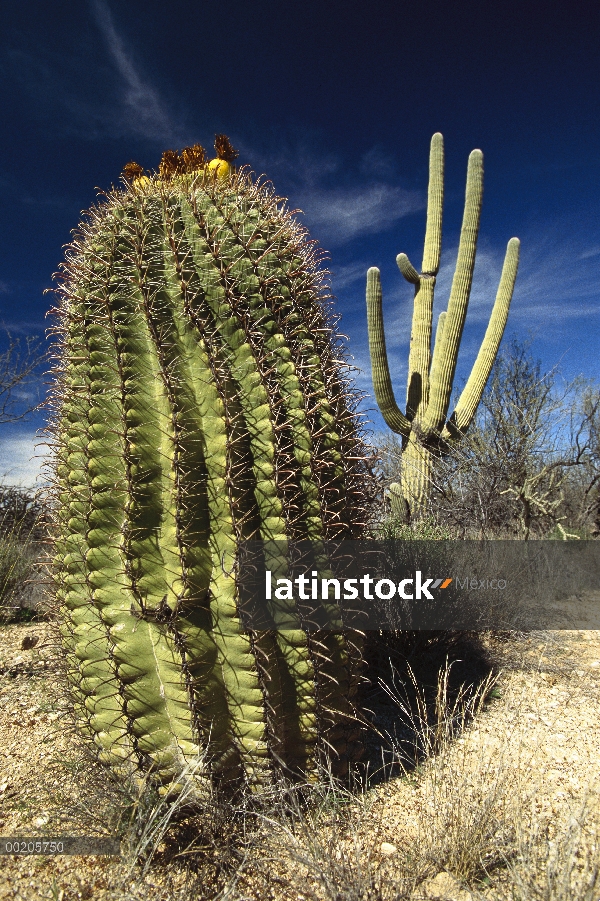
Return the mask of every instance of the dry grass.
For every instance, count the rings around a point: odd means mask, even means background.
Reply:
[[[398,708],[413,724],[416,741],[413,758],[425,761],[415,773],[407,769],[405,750],[399,747],[398,754],[407,778],[412,780],[420,798],[413,826],[422,869],[449,872],[465,883],[485,878],[511,854],[515,831],[515,812],[523,801],[524,789],[515,779],[515,767],[503,749],[492,755],[481,745],[473,756],[463,745],[453,744],[482,713],[498,682],[498,677],[490,675],[476,687],[463,687],[453,699],[449,696],[450,663],[440,673],[432,716],[425,696],[414,681],[416,704],[414,710],[397,694]]]
[[[600,812],[597,798],[588,790],[579,806],[566,812],[561,822],[554,824],[554,829],[540,828],[540,822],[528,822],[523,818],[518,822],[519,832],[516,842],[516,853],[507,863],[508,877],[507,882],[511,891],[510,898],[521,901],[597,901],[600,896]]]
[[[453,741],[481,712],[496,680],[490,676],[474,690],[464,689],[450,698],[450,665],[446,666],[440,674],[433,710],[411,671],[413,692],[402,694],[397,685],[387,686],[401,716],[412,728],[413,747],[409,750],[404,743],[396,748],[396,762],[402,770],[405,785],[418,791],[419,803],[413,806],[415,815],[396,828],[393,843],[382,840],[389,832],[382,792],[360,783],[344,788],[325,771],[316,785],[287,793],[278,812],[264,821],[268,827],[262,839],[269,852],[264,868],[275,874],[285,897],[333,901],[374,901],[414,897],[427,878],[446,870],[465,883],[485,877],[492,868],[501,866],[512,853],[515,830],[508,808],[514,808],[512,770],[497,760],[483,760],[475,769],[453,753]]]

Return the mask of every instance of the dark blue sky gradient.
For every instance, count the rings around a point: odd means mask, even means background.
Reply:
[[[51,298],[43,295],[81,211],[94,202],[96,190],[117,182],[123,164],[133,158],[149,169],[157,166],[162,150],[199,141],[211,149],[215,132],[226,132],[240,151],[240,162],[268,175],[330,254],[334,290],[350,349],[363,372],[358,385],[370,391],[363,280],[369,264],[381,267],[391,359],[399,402],[403,405],[411,293],[395,267],[395,254],[405,250],[418,266],[422,252],[429,141],[435,130],[443,132],[447,151],[443,262],[438,289],[439,309],[444,309],[461,218],[467,155],[476,146],[485,153],[485,186],[479,261],[458,376],[465,378],[484,330],[497,285],[505,245],[513,234],[523,240],[522,262],[507,334],[533,335],[533,350],[547,368],[560,362],[566,376],[596,377],[600,328],[600,228],[599,224],[600,6],[593,4],[434,2],[241,2],[217,3],[97,0],[29,3],[5,4],[0,44],[2,143],[0,150],[1,245],[0,268],[0,318],[17,333],[42,332]],[[0,434],[0,467],[30,446],[34,422]]]

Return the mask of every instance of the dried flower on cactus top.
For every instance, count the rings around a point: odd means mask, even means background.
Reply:
[[[239,152],[233,148],[229,139],[225,134],[216,134],[215,139],[215,149],[218,159],[225,160],[228,162],[232,162],[239,156]]]
[[[167,150],[163,152],[159,167],[159,173],[162,178],[170,178],[184,171],[183,162],[177,151],[171,150]]]
[[[183,164],[184,171],[189,173],[198,170],[203,167],[206,162],[205,151],[203,147],[198,142],[190,147],[184,148],[181,153],[181,160]]]
[[[141,177],[144,171],[142,166],[134,161],[130,161],[123,167],[122,176],[130,185],[136,179]]]

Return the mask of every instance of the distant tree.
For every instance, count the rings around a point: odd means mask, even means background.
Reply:
[[[39,564],[42,557],[41,544],[47,535],[44,514],[44,501],[40,491],[0,483],[0,623],[19,619],[30,606],[37,592],[41,591]],[[37,399],[33,397],[30,386],[45,357],[40,340],[34,337],[16,338],[4,328],[4,340],[0,339],[3,348],[0,352],[0,425],[22,421],[40,405]],[[23,606],[25,597],[28,603]]]
[[[573,407],[572,444],[582,464],[570,476],[564,502],[565,515],[580,528],[587,531],[594,537],[600,536],[600,387],[591,383],[583,383],[579,392],[578,403]]]
[[[556,372],[543,373],[540,362],[532,360],[529,343],[513,340],[498,356],[482,398],[477,417],[460,445],[447,448],[437,461],[432,474],[432,513],[439,524],[450,528],[452,533],[462,537],[515,537],[526,539],[547,534],[554,528],[566,538],[573,519],[583,519],[583,511],[573,518],[565,500],[568,494],[572,505],[573,485],[578,485],[579,507],[598,505],[598,485],[600,481],[600,459],[590,451],[600,432],[599,400],[591,395],[582,401],[582,384],[578,381],[562,386]],[[390,483],[398,480],[401,457],[390,440],[380,443],[384,473]]]
[[[36,409],[39,402],[25,396],[25,387],[30,384],[35,373],[44,359],[40,338],[29,336],[23,339],[14,337],[8,330],[4,328],[4,350],[0,352],[0,424],[18,421],[23,419]]]

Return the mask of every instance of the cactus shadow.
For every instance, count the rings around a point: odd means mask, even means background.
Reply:
[[[364,753],[359,765],[363,784],[373,786],[413,771],[429,756],[436,754],[442,743],[454,739],[473,720],[496,694],[494,686],[499,671],[484,633],[450,631],[389,632],[368,633],[364,654],[367,679],[361,689],[360,701],[365,718]]]

